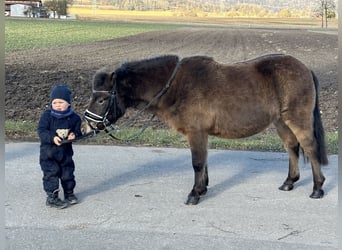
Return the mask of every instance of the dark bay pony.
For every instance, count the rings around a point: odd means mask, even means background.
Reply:
[[[82,126],[85,133],[95,128],[102,129],[118,120],[129,107],[148,110],[162,119],[171,127],[186,136],[191,149],[193,167],[195,178],[193,188],[188,196],[186,204],[197,204],[201,196],[207,192],[208,181],[207,158],[208,135],[213,135],[225,138],[239,138],[251,136],[262,131],[273,123],[289,155],[289,169],[287,178],[279,189],[286,191],[292,190],[300,176],[298,164],[300,148],[311,163],[313,174],[313,191],[310,198],[321,198],[325,194],[322,188],[325,178],[321,171],[321,165],[326,165],[328,161],[325,148],[324,133],[320,116],[318,97],[318,81],[314,73],[301,62],[292,56],[280,54],[270,54],[246,61],[230,64],[221,64],[206,56],[196,56],[180,59],[176,56],[170,55],[144,60],[125,63],[113,72],[98,71],[94,76],[92,98],[86,111]]]

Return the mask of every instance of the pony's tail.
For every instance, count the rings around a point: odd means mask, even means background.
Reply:
[[[315,86],[316,94],[315,103],[315,107],[313,112],[314,124],[314,137],[316,141],[316,156],[321,165],[326,165],[328,164],[328,160],[326,151],[325,138],[324,131],[321,119],[320,111],[319,106],[318,94],[319,82],[316,76],[312,70],[312,75]]]

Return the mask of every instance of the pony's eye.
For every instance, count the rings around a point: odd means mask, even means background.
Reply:
[[[98,103],[102,105],[103,104],[105,100],[101,98],[101,99],[98,100]]]

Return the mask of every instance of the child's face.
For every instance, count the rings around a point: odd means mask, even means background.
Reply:
[[[68,108],[70,104],[69,103],[62,99],[54,99],[51,104],[52,104],[52,108],[57,111],[64,111],[68,109],[66,108]]]

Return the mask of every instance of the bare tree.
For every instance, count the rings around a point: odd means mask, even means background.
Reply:
[[[324,20],[325,22],[325,28],[329,27],[328,26],[328,18],[332,16],[331,13],[335,13],[336,6],[334,0],[319,0],[319,3],[320,5],[317,10],[318,13],[321,17],[322,22],[321,23],[321,27],[324,28]]]

